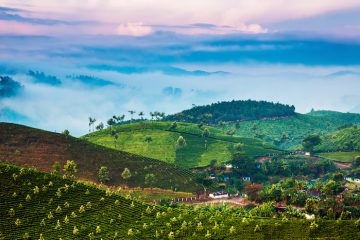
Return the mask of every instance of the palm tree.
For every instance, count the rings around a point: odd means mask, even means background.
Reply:
[[[91,117],[87,118],[89,119],[89,132],[91,132],[91,126],[93,126],[93,125],[96,121],[96,119]]]
[[[142,111],[140,111],[138,115],[140,116],[141,120],[143,120],[144,112]]]
[[[154,116],[155,116],[153,112],[148,113],[150,114],[151,120],[153,120]]]

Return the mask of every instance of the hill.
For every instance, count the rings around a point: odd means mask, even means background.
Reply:
[[[104,130],[91,133],[84,136],[82,138],[91,142],[111,148],[117,149],[157,159],[186,168],[190,168],[201,167],[209,165],[215,160],[223,163],[231,160],[232,154],[238,151],[235,144],[239,143],[243,144],[242,149],[247,155],[252,157],[268,155],[268,154],[279,153],[273,146],[262,141],[251,138],[247,138],[236,136],[229,136],[214,128],[206,126],[199,127],[199,125],[188,123],[177,123],[175,129],[170,122],[159,121],[153,122],[147,122],[137,122],[129,124],[124,124],[112,127]],[[186,146],[181,148],[175,146],[180,135],[186,140]],[[209,132],[209,136],[204,138],[203,133],[206,127]],[[115,134],[117,139],[114,138]]]
[[[274,118],[294,116],[295,112],[295,107],[278,103],[266,102],[267,101],[240,100],[236,101],[234,100],[227,102],[225,101],[203,106],[196,106],[190,109],[181,112],[176,114],[165,117],[165,120],[173,121],[177,121],[197,123],[207,123],[216,124],[222,121],[228,122],[235,121],[251,120],[255,119]]]
[[[353,220],[322,220],[310,221],[286,219],[286,221],[274,218],[245,217],[243,209],[219,208],[206,208],[194,210],[190,208],[167,208],[157,205],[151,205],[127,198],[122,197],[113,192],[101,190],[92,186],[76,182],[53,175],[29,169],[20,168],[9,165],[0,164],[0,181],[2,185],[0,189],[0,238],[6,240],[21,239],[138,239],[239,239],[239,235],[243,239],[326,239],[330,238],[343,239],[359,239],[358,223]]]
[[[230,129],[234,129],[238,135],[249,137],[255,137],[263,139],[265,141],[284,149],[288,149],[294,146],[299,145],[306,136],[313,134],[325,135],[329,133],[345,127],[360,123],[360,114],[335,112],[331,111],[315,111],[307,114],[295,114],[293,117],[276,119],[242,121],[237,124],[235,123],[228,123],[215,126],[219,129],[226,131]]]
[[[349,128],[342,129],[329,134],[323,136],[322,138],[322,142],[319,146],[315,148],[318,151],[360,151],[360,128],[359,124]]]
[[[189,171],[164,162],[125,152],[114,150],[91,143],[84,140],[61,134],[50,132],[15,124],[5,123],[0,123],[0,160],[12,163],[21,166],[33,167],[40,170],[47,171],[52,171],[52,166],[57,160],[62,165],[69,159],[74,160],[77,165],[78,169],[77,177],[88,180],[94,181],[98,181],[98,173],[100,166],[107,166],[110,173],[110,178],[109,185],[117,185],[125,183],[121,176],[122,171],[127,168],[131,171],[132,177],[126,183],[131,186],[146,186],[144,177],[148,174],[155,174],[155,180],[152,184],[152,187],[167,188],[165,189],[175,188],[182,191],[196,191],[199,187],[195,181],[196,177],[193,173]]]

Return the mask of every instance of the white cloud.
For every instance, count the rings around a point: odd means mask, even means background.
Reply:
[[[131,22],[133,23],[120,24],[117,28],[117,34],[121,35],[136,36],[143,36],[151,34],[153,31],[152,27],[144,25],[143,23],[139,22]]]

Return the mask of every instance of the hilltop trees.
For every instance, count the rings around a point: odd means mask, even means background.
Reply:
[[[96,130],[103,130],[104,129],[104,125],[101,121],[100,124],[99,123],[96,127]]]
[[[93,132],[94,130],[94,125],[96,121],[96,119],[91,117],[87,118],[89,119],[89,125],[88,123],[89,127],[89,132],[91,132],[91,128]]]
[[[75,173],[77,172],[77,167],[74,161],[72,160],[67,160],[66,164],[64,166],[65,177],[70,178],[74,178]]]
[[[109,173],[109,171],[107,167],[105,166],[101,166],[98,173],[98,177],[100,182],[103,183],[110,180]]]
[[[320,139],[319,135],[309,135],[303,140],[302,145],[304,150],[306,151],[313,152],[315,146],[319,145],[321,142],[321,137]]]
[[[295,107],[278,103],[269,102],[263,101],[255,101],[251,100],[241,101],[237,101],[233,100],[228,102],[219,102],[204,106],[196,106],[192,108],[173,115],[167,116],[165,120],[176,121],[183,121],[196,123],[205,122],[215,124],[219,123],[221,121],[230,122],[228,121],[249,120],[267,118],[290,116],[295,115]]]

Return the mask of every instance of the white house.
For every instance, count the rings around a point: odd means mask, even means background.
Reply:
[[[216,192],[209,194],[209,197],[213,199],[228,198],[228,193],[226,192],[222,192],[222,191],[220,192]]]

